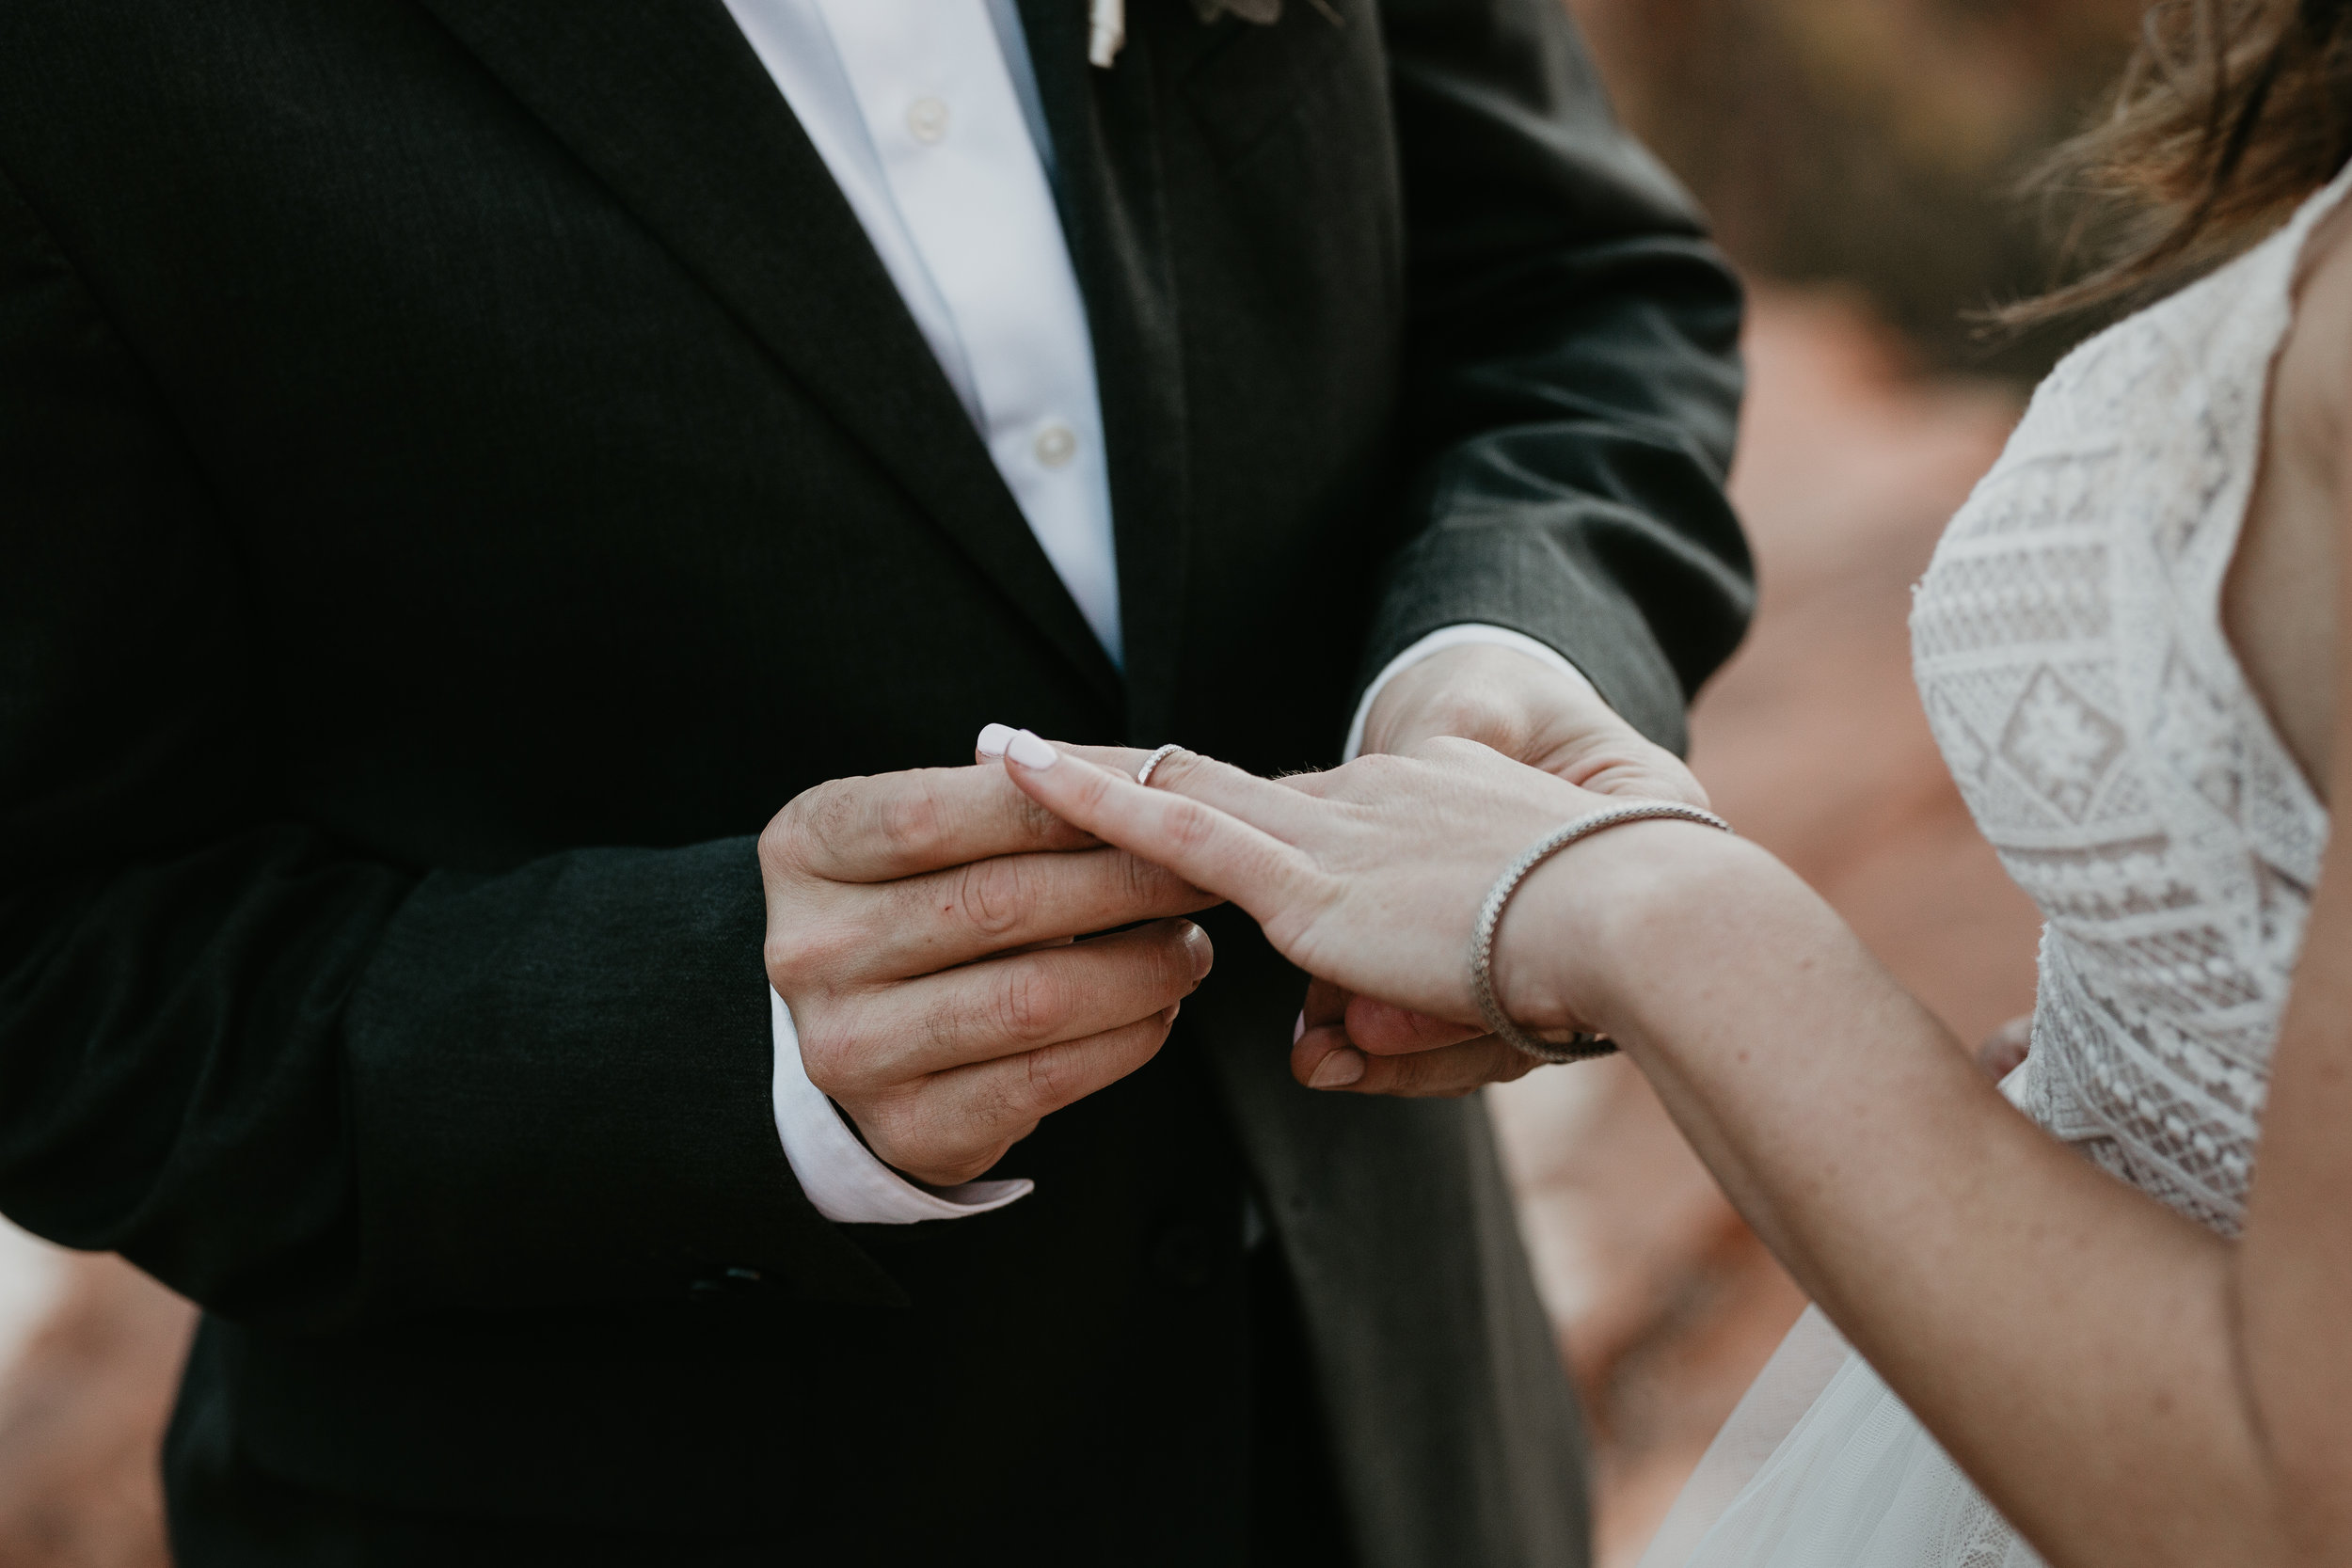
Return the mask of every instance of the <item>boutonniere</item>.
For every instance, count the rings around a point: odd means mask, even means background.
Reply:
[[[1089,0],[1089,62],[1096,68],[1110,69],[1125,40],[1125,0]],[[1284,0],[1189,0],[1201,23],[1209,24],[1227,13],[1252,24],[1269,25],[1279,20]],[[1321,13],[1336,26],[1343,21],[1329,0],[1308,0]]]

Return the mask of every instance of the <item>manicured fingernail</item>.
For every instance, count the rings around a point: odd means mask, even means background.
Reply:
[[[1029,731],[1020,730],[1011,735],[1006,745],[1006,754],[1013,761],[1032,770],[1043,770],[1052,767],[1058,760],[1058,754],[1053,747]]]
[[[1367,1064],[1363,1055],[1353,1050],[1342,1048],[1332,1052],[1318,1064],[1311,1074],[1310,1086],[1318,1089],[1340,1088],[1354,1085],[1364,1076]]]
[[[1010,726],[992,721],[981,729],[976,741],[975,749],[977,755],[993,759],[1002,757],[1005,753],[1009,740],[1016,732]]]
[[[1295,1047],[1302,1038],[1307,1027],[1303,1008],[1296,1017],[1294,1028],[1293,1042]]]

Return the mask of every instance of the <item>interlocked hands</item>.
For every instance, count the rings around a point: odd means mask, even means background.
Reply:
[[[1088,831],[1119,797],[1063,798],[1081,777],[1127,786],[1144,752],[1061,746],[1080,765],[1054,776],[995,764],[834,781],[801,795],[773,819],[759,841],[770,920],[765,958],[771,982],[791,1010],[809,1078],[841,1108],[876,1156],[920,1182],[949,1186],[980,1176],[1049,1114],[1139,1069],[1164,1044],[1179,1006],[1209,971],[1207,936],[1183,918],[1230,895],[1265,921],[1278,944],[1313,973],[1291,1060],[1300,1083],[1363,1093],[1452,1096],[1525,1073],[1534,1063],[1471,1022],[1456,941],[1429,942],[1431,929],[1465,933],[1486,878],[1539,833],[1602,797],[1707,800],[1681,762],[1638,735],[1587,686],[1512,649],[1470,645],[1436,654],[1392,679],[1367,718],[1364,761],[1334,773],[1271,783],[1180,753],[1138,798],[1168,800],[1194,790],[1277,816],[1322,797],[1373,811],[1363,784],[1483,791],[1492,844],[1454,836],[1428,847],[1427,905],[1396,963],[1363,970],[1317,946],[1320,927],[1291,906],[1260,908],[1264,889],[1186,880],[1194,853],[1225,852],[1235,819],[1203,840],[1102,839]],[[1406,985],[1398,981],[1435,954],[1438,969]],[[1410,765],[1376,753],[1414,752]]]
[[[1148,787],[1025,733],[1007,752],[1008,771],[1023,789],[1074,825],[1179,872],[1192,884],[1227,896],[1255,918],[1275,946],[1302,969],[1344,990],[1375,997],[1466,1036],[1476,1035],[1467,960],[1467,934],[1496,872],[1557,824],[1620,801],[1517,763],[1478,743],[1444,736],[1422,743],[1409,756],[1372,755],[1329,772],[1268,780],[1189,752],[1162,761]],[[1682,821],[1633,822],[1580,842],[1526,879],[1496,952],[1492,976],[1505,1011],[1534,1031],[1612,1030],[1609,952],[1625,937],[1611,923],[1661,890],[1679,892],[1720,868],[1723,855],[1761,854],[1732,838]]]

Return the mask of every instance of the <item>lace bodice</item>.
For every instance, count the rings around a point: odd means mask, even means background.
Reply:
[[[2084,343],[2040,388],[2003,455],[1955,518],[1917,591],[1912,623],[1917,682],[1936,737],[1979,825],[2045,917],[2031,1053],[2007,1089],[2030,1116],[2123,1178],[2217,1229],[2239,1226],[2275,1039],[2329,821],[2246,680],[2221,626],[2220,594],[2257,473],[2270,369],[2290,322],[2293,277],[2308,232],[2352,182],[2348,170],[2268,241],[2213,276]]]

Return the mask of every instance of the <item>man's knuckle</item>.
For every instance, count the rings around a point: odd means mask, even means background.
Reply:
[[[1015,858],[1000,857],[966,864],[958,878],[957,900],[966,923],[983,936],[1001,937],[1017,928],[1025,916],[1030,900],[1029,874],[1022,862]]]
[[[850,916],[812,924],[810,930],[799,939],[799,962],[803,974],[831,977],[839,976],[853,968],[860,958],[870,956],[875,945],[864,921]]]
[[[1023,1134],[1015,1133],[1009,1136],[1000,1127],[993,1126],[983,1134],[964,1130],[959,1134],[932,1168],[931,1180],[935,1185],[956,1185],[979,1178],[1002,1160],[1010,1144]]]
[[[876,805],[874,829],[895,849],[919,856],[935,848],[944,838],[948,812],[936,781],[918,775],[906,781],[904,787],[889,792]]]
[[[790,811],[790,825],[796,842],[811,851],[820,851],[824,847],[845,841],[855,832],[863,813],[863,780],[839,779],[816,785],[796,799]]]
[[[1060,1046],[1049,1046],[1028,1053],[1025,1059],[1025,1109],[1020,1114],[1030,1115],[1058,1107],[1073,1097],[1074,1053]]]
[[[852,1069],[858,1056],[854,1040],[844,1031],[826,1022],[799,1020],[798,1036],[803,1069],[813,1085],[829,1093],[852,1088],[855,1076]]]
[[[1068,1009],[1065,989],[1051,972],[1037,966],[1016,966],[998,991],[997,1021],[1001,1034],[1017,1041],[1043,1040],[1051,1036]]]
[[[1165,897],[1176,881],[1173,874],[1153,863],[1123,851],[1116,851],[1116,893],[1124,909],[1140,909],[1152,906]]]
[[[762,946],[763,966],[772,987],[782,993],[793,989],[793,983],[800,972],[802,941],[797,932],[771,932],[765,937]]]
[[[922,1005],[910,1025],[910,1034],[930,1053],[935,1055],[956,1055],[972,1016],[971,1004],[961,993],[949,992],[933,996]]]
[[[879,946],[870,910],[854,903],[850,909],[831,908],[806,911],[769,936],[767,949],[771,974],[786,976],[791,988],[837,987],[870,970]],[[778,987],[789,999],[790,990],[781,983]]]
[[[939,1117],[915,1095],[902,1094],[880,1098],[862,1107],[857,1120],[876,1153],[884,1155],[887,1163],[906,1168],[918,1164],[929,1166],[944,1154],[953,1154],[953,1147],[943,1140]]]
[[[822,785],[803,793],[772,817],[759,839],[762,864],[782,875],[805,875],[821,851],[824,840],[815,828],[824,806],[814,799],[829,787]]]

